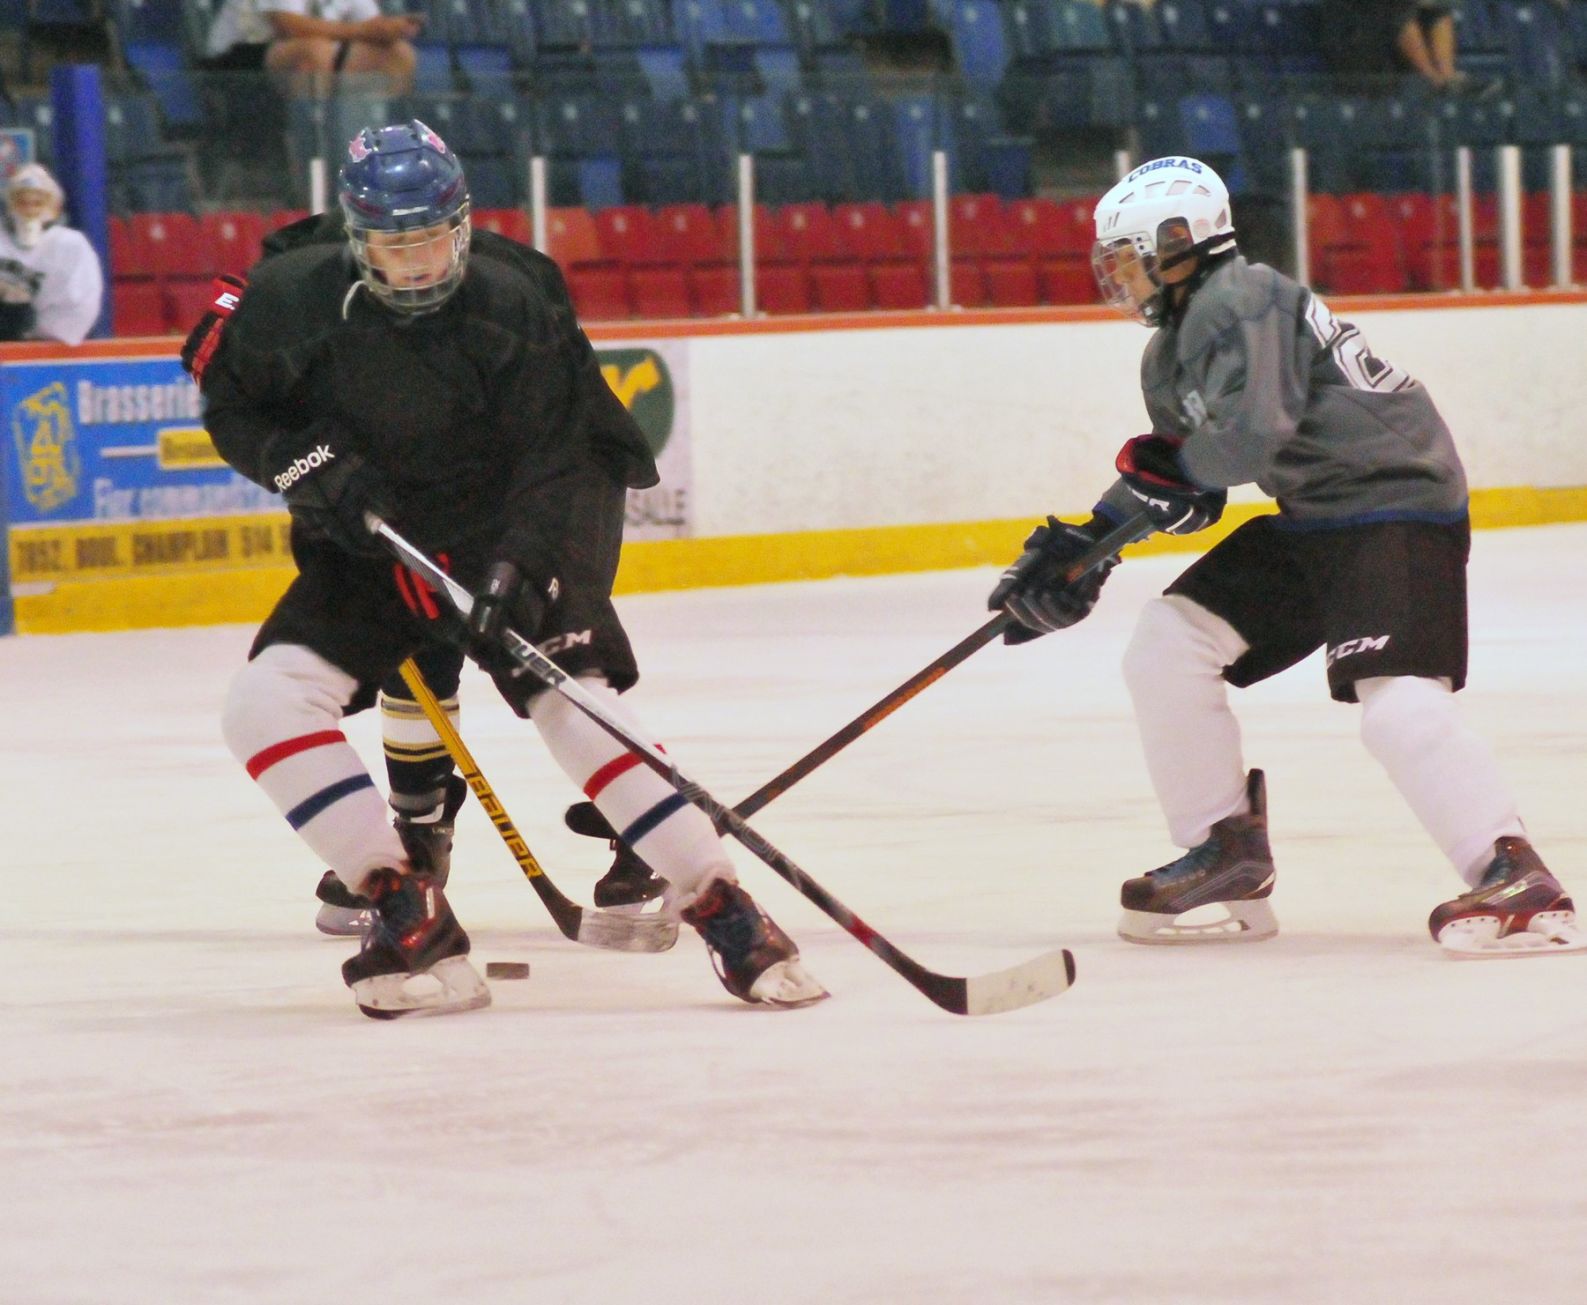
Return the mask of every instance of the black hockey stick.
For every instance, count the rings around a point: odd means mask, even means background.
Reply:
[[[635,952],[663,952],[674,945],[678,932],[676,923],[656,915],[626,915],[586,909],[570,900],[552,883],[509,816],[412,658],[399,665],[400,674],[463,776],[562,934],[569,940],[604,949]]]
[[[981,1015],[1016,1009],[1056,996],[1074,983],[1075,963],[1069,950],[1055,950],[1005,970],[971,978],[947,976],[926,969],[861,920],[735,814],[683,774],[667,756],[633,735],[607,712],[603,704],[517,632],[507,628],[502,635],[502,645],[515,661],[587,716],[724,829],[936,1005],[954,1014]],[[377,516],[366,517],[371,532],[382,538],[397,557],[437,592],[444,593],[458,614],[466,618],[475,604],[471,593]]]
[[[1003,634],[1014,621],[1006,612],[1000,612],[744,799],[732,809],[737,816],[747,820],[958,665]],[[1072,562],[1065,572],[1066,584],[1084,576],[1128,545],[1152,532],[1149,519],[1143,514],[1116,526]],[[608,839],[617,837],[592,803],[582,802],[569,807],[564,821],[573,832]]]

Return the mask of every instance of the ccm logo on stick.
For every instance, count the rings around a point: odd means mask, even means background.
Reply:
[[[1386,635],[1375,637],[1364,637],[1345,641],[1326,651],[1326,664],[1331,665],[1338,660],[1363,651],[1381,651],[1388,645],[1391,636]]]
[[[329,461],[334,460],[335,455],[328,445],[321,444],[306,456],[295,459],[287,469],[273,478],[274,483],[279,493],[283,492],[301,478]]]

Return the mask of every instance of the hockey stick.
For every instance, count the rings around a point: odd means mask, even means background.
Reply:
[[[737,816],[747,820],[965,660],[1004,633],[1014,621],[1006,612],[1000,612],[766,783],[732,809]],[[1115,527],[1074,560],[1065,572],[1066,584],[1081,578],[1126,546],[1151,532],[1150,520],[1143,513]],[[575,803],[565,814],[565,823],[576,833],[610,839],[617,837],[591,803]]]
[[[562,934],[570,940],[604,949],[634,952],[663,952],[674,945],[678,932],[677,923],[656,915],[624,915],[583,908],[566,897],[552,883],[509,816],[412,658],[399,665],[400,674],[463,776]]]
[[[980,1015],[1017,1009],[1058,995],[1074,983],[1075,963],[1070,951],[1058,949],[1006,970],[967,979],[939,974],[924,968],[865,923],[739,817],[684,775],[668,757],[632,734],[606,711],[604,705],[554,662],[515,631],[506,628],[501,635],[503,648],[524,668],[582,712],[730,834],[931,1001],[953,1014]],[[439,593],[444,593],[459,615],[466,618],[475,604],[471,593],[382,520],[370,513],[366,518],[370,531],[382,538],[400,560]]]

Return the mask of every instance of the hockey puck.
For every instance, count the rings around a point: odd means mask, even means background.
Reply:
[[[487,978],[512,980],[527,979],[530,975],[530,964],[525,962],[491,961],[487,962],[485,972]]]

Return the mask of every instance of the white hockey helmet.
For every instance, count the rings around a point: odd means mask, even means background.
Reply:
[[[17,244],[24,248],[31,248],[36,245],[47,227],[61,219],[64,203],[64,194],[59,184],[42,164],[30,163],[18,168],[6,181],[6,215]]]
[[[1195,255],[1216,255],[1234,248],[1235,238],[1228,189],[1212,167],[1189,157],[1166,157],[1143,163],[1102,196],[1095,211],[1096,242],[1092,254],[1093,270],[1105,301],[1126,315],[1150,325],[1157,325],[1164,316],[1167,295],[1159,273]]]

